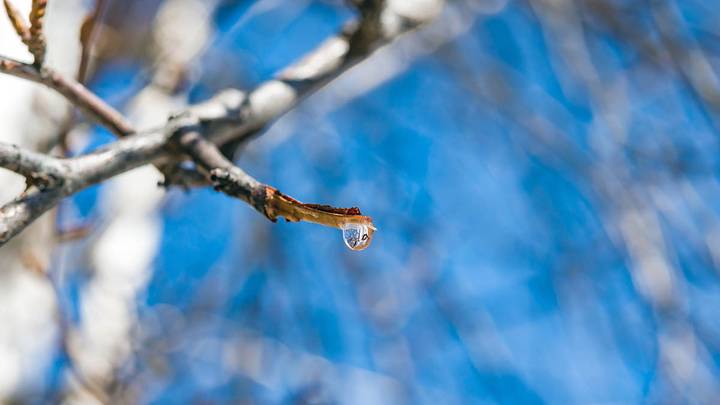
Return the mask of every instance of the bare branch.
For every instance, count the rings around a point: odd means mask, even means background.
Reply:
[[[136,135],[125,138],[90,154],[68,159],[60,159],[50,158],[27,151],[5,144],[0,149],[0,157],[3,152],[10,158],[0,158],[4,161],[20,154],[24,163],[18,165],[17,171],[30,174],[38,167],[53,167],[57,178],[51,186],[31,191],[0,208],[0,246],[18,233],[62,199],[91,185],[108,179],[124,172],[148,163],[161,156],[167,144],[167,136],[162,133],[145,135]],[[11,163],[4,163],[3,167],[11,166]]]
[[[258,211],[267,216],[265,209],[264,186],[232,163],[218,150],[217,146],[207,140],[197,131],[191,129],[183,133],[178,134],[178,142],[182,148],[204,172],[206,176],[212,183],[216,183],[215,177],[217,172],[232,172],[234,181],[233,193],[226,193],[239,198],[253,206]],[[217,184],[216,185],[217,191],[228,191]]]
[[[53,178],[60,180],[66,175],[66,168],[61,164],[60,160],[43,154],[23,149],[15,145],[0,143],[0,167],[2,167],[32,179],[38,179],[42,177]],[[55,184],[46,184],[52,186]]]
[[[373,8],[364,7],[363,18],[356,24],[349,25],[337,36],[329,39],[302,59],[281,72],[276,79],[265,82],[248,95],[239,90],[229,89],[220,93],[214,98],[189,110],[208,127],[204,135],[214,143],[220,145],[233,141],[243,141],[271,121],[278,118],[304,98],[370,55],[378,47],[430,20],[435,14],[442,1],[437,0],[427,4],[429,11],[411,16],[404,15],[390,7],[381,8],[384,2],[371,1]],[[134,128],[116,111],[82,85],[47,68],[38,71],[31,65],[0,56],[0,71],[40,83],[54,89],[118,135],[123,136],[135,132]]]
[[[0,56],[0,72],[43,84],[60,93],[70,102],[79,108],[88,116],[105,126],[118,136],[126,136],[135,132],[131,124],[117,111],[83,85],[49,68],[45,67],[38,69],[32,65],[17,61],[8,57]]]
[[[80,83],[57,72],[47,67],[43,67],[38,70],[35,66],[17,61],[0,55],[0,72],[43,84],[63,95],[70,103],[84,111],[88,116],[93,118],[119,137],[124,137],[136,132],[131,123],[119,112]],[[166,177],[166,184],[177,184],[185,186],[198,185],[197,175],[188,170],[177,169],[172,165],[165,164],[157,167]],[[60,141],[62,147],[66,149],[64,136],[70,129],[62,127]],[[73,121],[68,121],[69,125]]]
[[[190,108],[183,114],[170,120],[164,128],[141,135],[137,134],[116,142],[97,152],[70,159],[55,159],[68,170],[60,183],[41,190],[36,190],[0,208],[0,246],[63,198],[91,185],[147,163],[153,163],[166,170],[168,162],[177,161],[180,152],[189,155],[197,167],[203,169],[206,179],[219,190],[245,201],[273,221],[282,216],[289,221],[307,221],[342,229],[348,246],[354,249],[363,249],[368,245],[375,229],[370,218],[362,215],[357,208],[345,209],[313,204],[304,204],[254,179],[229,161],[218,149],[224,144],[241,142],[290,109],[301,100],[368,56],[377,48],[434,17],[442,0],[428,3],[428,9],[416,15],[406,15],[379,1],[366,1],[361,4],[361,20],[327,41],[304,58],[248,94],[231,89],[222,92],[206,102]],[[0,56],[0,71],[43,84],[57,91],[121,137],[136,132],[123,116],[79,83],[46,68],[37,69],[33,66]],[[32,173],[33,165],[25,164],[15,170]],[[174,170],[162,171],[182,174],[185,170],[176,166]]]
[[[300,60],[279,73],[275,79],[267,81],[248,94],[235,90],[227,90],[195,110],[198,117],[212,125],[205,136],[216,144],[221,145],[231,142],[241,142],[246,140],[260,129],[294,107],[297,103],[372,54],[375,50],[402,35],[428,22],[438,14],[443,0],[428,1],[413,15],[406,14],[404,10],[394,8],[382,1],[373,0],[360,2],[361,18],[358,22],[350,24],[337,35],[327,40]]]
[[[273,187],[261,183],[246,173],[226,158],[218,149],[216,145],[208,141],[195,131],[189,131],[180,135],[178,141],[184,151],[190,155],[196,164],[202,167],[217,190],[246,202],[275,223],[279,217],[283,217],[289,222],[305,221],[340,229],[344,231],[348,228],[357,229],[353,241],[347,245],[355,250],[361,250],[370,245],[375,228],[370,217],[363,216],[358,208],[336,208],[331,206],[314,204],[306,204],[285,195]]]

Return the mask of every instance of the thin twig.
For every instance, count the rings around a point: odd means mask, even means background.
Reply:
[[[133,126],[116,110],[83,85],[47,67],[37,69],[33,65],[21,62],[4,56],[0,56],[0,72],[8,74],[45,85],[61,94],[71,103],[81,109],[84,113],[109,129],[118,136],[123,137],[135,132]]]
[[[0,246],[17,234],[41,215],[54,206],[62,199],[87,187],[153,161],[164,153],[168,142],[164,133],[146,135],[134,135],[118,141],[92,153],[68,159],[58,159],[43,155],[46,160],[42,167],[43,171],[58,163],[63,168],[62,181],[55,182],[52,186],[30,191],[24,195],[8,203],[0,208]],[[20,153],[25,157],[33,156],[34,152],[20,149]],[[3,147],[0,151],[14,149],[15,147],[0,143]],[[27,172],[31,169],[24,165],[23,171]],[[5,167],[11,169],[9,162]]]
[[[183,150],[190,155],[195,163],[202,168],[207,175],[209,180],[215,185],[215,189],[233,197],[239,198],[252,206],[259,212],[275,223],[279,217],[283,217],[289,222],[304,221],[341,229],[351,224],[365,225],[366,243],[361,248],[368,246],[375,228],[370,217],[363,216],[357,207],[349,208],[336,208],[328,205],[310,204],[305,204],[295,199],[285,195],[273,187],[259,182],[230,161],[220,152],[216,145],[206,140],[202,135],[195,131],[189,131],[178,135],[178,141]]]
[[[384,2],[369,1],[379,9],[362,12],[363,17],[354,30],[346,29],[339,35],[327,41],[307,56],[284,71],[276,79],[266,82],[248,94],[232,89],[224,91],[206,102],[188,109],[185,114],[189,120],[171,119],[164,128],[117,141],[94,153],[60,161],[69,166],[69,173],[62,184],[42,190],[35,190],[0,208],[0,246],[63,198],[88,186],[144,164],[153,163],[160,166],[176,160],[183,153],[190,155],[196,166],[204,169],[206,177],[216,187],[230,195],[243,199],[273,221],[281,216],[290,221],[304,220],[338,228],[348,224],[360,224],[372,230],[372,222],[356,209],[338,209],[323,205],[304,204],[254,180],[231,162],[219,151],[219,147],[230,142],[239,143],[290,109],[301,100],[368,56],[380,46],[425,22],[411,19],[396,13],[391,7],[383,7]],[[33,66],[0,56],[0,71],[47,85],[59,92],[121,137],[133,133],[134,129],[119,113],[79,83],[45,68],[38,70]],[[188,146],[187,139],[177,136],[195,132],[199,149]],[[380,26],[384,21],[392,21],[390,26]],[[178,138],[181,149],[177,150]]]

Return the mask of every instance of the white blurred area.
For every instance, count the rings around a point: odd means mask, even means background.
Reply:
[[[103,208],[118,213],[98,241],[93,257],[97,273],[82,294],[82,320],[76,338],[68,341],[71,354],[83,353],[77,366],[80,371],[86,370],[98,379],[106,376],[113,370],[117,356],[127,353],[127,334],[132,322],[132,304],[138,287],[142,286],[150,262],[153,257],[159,230],[156,223],[146,217],[154,217],[153,208],[159,197],[156,185],[159,176],[148,175],[149,168],[142,168],[114,179],[102,199],[114,201]],[[38,273],[36,269],[53,270],[54,228],[52,214],[48,214],[0,250],[0,369],[0,399],[36,394],[42,388],[44,375],[57,354],[59,340],[56,298],[48,278]],[[62,98],[42,86],[5,75],[0,75],[0,120],[3,124],[0,140],[34,149],[41,148],[51,136],[55,136],[68,107]],[[48,43],[48,65],[68,75],[74,75],[79,59],[78,29],[85,14],[85,1],[51,2],[46,19]],[[15,34],[5,16],[0,19],[0,53],[24,61],[30,61],[31,57]],[[0,200],[4,203],[17,196],[25,186],[21,177],[4,170],[0,172]],[[30,8],[30,0],[17,0],[13,3],[26,15]],[[83,398],[82,389],[75,388],[75,400]],[[86,350],[78,351],[76,342],[81,342]]]
[[[47,368],[56,355],[57,328],[55,295],[47,278],[33,270],[47,265],[50,260],[52,225],[50,217],[46,215],[17,238],[0,249],[0,400],[25,392],[32,392],[42,387],[42,380]],[[31,148],[39,148],[53,132],[52,127],[62,118],[66,108],[65,102],[50,91],[32,83],[0,74],[0,121],[2,125],[0,132],[0,141],[16,144]],[[64,44],[61,50],[51,45],[47,56],[48,63],[64,72],[73,71],[79,50],[72,38],[75,34],[71,28],[82,19],[83,5],[80,0],[68,0],[61,2],[51,2],[47,20],[47,31],[56,43]],[[24,61],[31,61],[31,56],[14,32],[3,10],[0,20],[0,53]],[[24,179],[5,170],[0,170],[0,203],[8,202],[24,189]],[[14,0],[13,4],[26,16],[30,8],[30,0]]]
[[[64,339],[73,365],[64,375],[68,388],[62,395],[69,403],[99,403],[107,400],[97,388],[111,382],[116,369],[131,353],[130,334],[137,320],[136,303],[137,295],[144,290],[156,252],[161,230],[157,209],[165,193],[157,184],[161,177],[155,167],[145,166],[107,181],[101,192],[100,206],[102,225],[92,238],[87,255],[92,272],[79,297],[79,323],[71,328],[65,337],[59,334],[57,305],[51,279],[63,280],[63,272],[74,272],[72,265],[60,264],[59,258],[67,247],[56,244],[54,214],[47,214],[0,250],[0,403],[13,398],[26,398],[41,394],[49,368],[59,354],[60,342]],[[169,85],[160,79],[170,77],[200,51],[210,35],[208,3],[196,0],[171,0],[163,3],[156,18],[153,38],[157,56],[154,67],[157,78],[131,101],[126,112],[138,129],[160,124],[186,104],[185,97],[169,94]],[[68,105],[61,97],[40,85],[0,74],[0,120],[3,124],[0,140],[43,151],[51,137],[56,136],[68,110]],[[46,35],[48,39],[47,65],[69,76],[75,76],[80,56],[78,32],[90,2],[68,0],[60,2],[51,1],[46,18]],[[5,15],[0,18],[0,54],[30,62],[31,57],[14,32]],[[0,204],[9,201],[22,192],[25,183],[21,177],[0,169]],[[26,16],[30,8],[30,0],[16,0],[12,3]],[[48,277],[43,271],[55,272]]]
[[[34,89],[38,87],[26,81],[5,75],[0,75],[0,86],[3,90],[0,94],[0,118],[3,123],[3,128],[0,132],[0,140],[25,145],[33,143],[24,135],[26,131]],[[23,44],[19,40],[3,11],[3,15],[0,24],[0,51],[4,55],[24,60],[31,60],[31,56]],[[22,191],[24,182],[23,178],[3,169],[0,173],[0,202],[5,203]],[[30,0],[16,1],[17,6],[25,10],[30,8]]]
[[[119,176],[108,182],[101,201],[105,222],[102,234],[95,245],[90,260],[96,276],[82,293],[81,320],[72,349],[76,363],[86,379],[102,386],[111,383],[116,369],[132,354],[131,334],[137,322],[136,299],[138,294],[144,291],[151,272],[162,230],[157,210],[164,196],[164,190],[156,185],[163,178],[154,167],[145,166]],[[168,93],[173,86],[167,83],[168,78],[177,77],[179,68],[198,52],[208,36],[207,18],[209,14],[202,2],[191,0],[172,0],[164,3],[158,12],[153,38],[156,49],[155,79],[135,96],[127,108],[127,115],[138,129],[160,125],[173,113],[182,109],[186,103],[185,97]],[[78,384],[71,398],[74,402],[95,402],[98,398]],[[193,36],[188,40],[182,40],[180,33],[191,24]]]

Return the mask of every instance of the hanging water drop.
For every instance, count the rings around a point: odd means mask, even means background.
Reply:
[[[353,250],[362,250],[368,247],[370,244],[375,227],[371,224],[370,225],[361,223],[345,223],[341,228],[343,239],[347,247]]]

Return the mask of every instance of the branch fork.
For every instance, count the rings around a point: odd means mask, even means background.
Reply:
[[[249,92],[230,89],[219,93],[208,101],[188,108],[186,112],[173,116],[163,128],[139,134],[124,116],[77,81],[64,76],[43,65],[46,44],[41,30],[48,0],[33,0],[29,26],[8,0],[3,0],[8,15],[21,40],[28,46],[35,59],[33,65],[0,56],[0,72],[43,84],[58,92],[87,115],[122,138],[100,150],[68,159],[59,159],[29,151],[20,151],[0,142],[0,166],[25,176],[29,184],[36,186],[0,209],[0,246],[6,242],[62,199],[84,188],[145,164],[154,164],[164,173],[166,184],[195,185],[212,185],[219,191],[247,202],[273,222],[282,216],[289,222],[305,221],[341,229],[346,245],[355,251],[367,247],[375,230],[371,218],[362,214],[358,208],[337,208],[325,205],[302,203],[253,178],[229,160],[223,152],[234,149],[306,97],[370,55],[377,48],[432,18],[417,20],[397,12],[380,0],[354,1],[360,12],[360,19],[272,79]],[[430,1],[441,5],[442,0]]]

